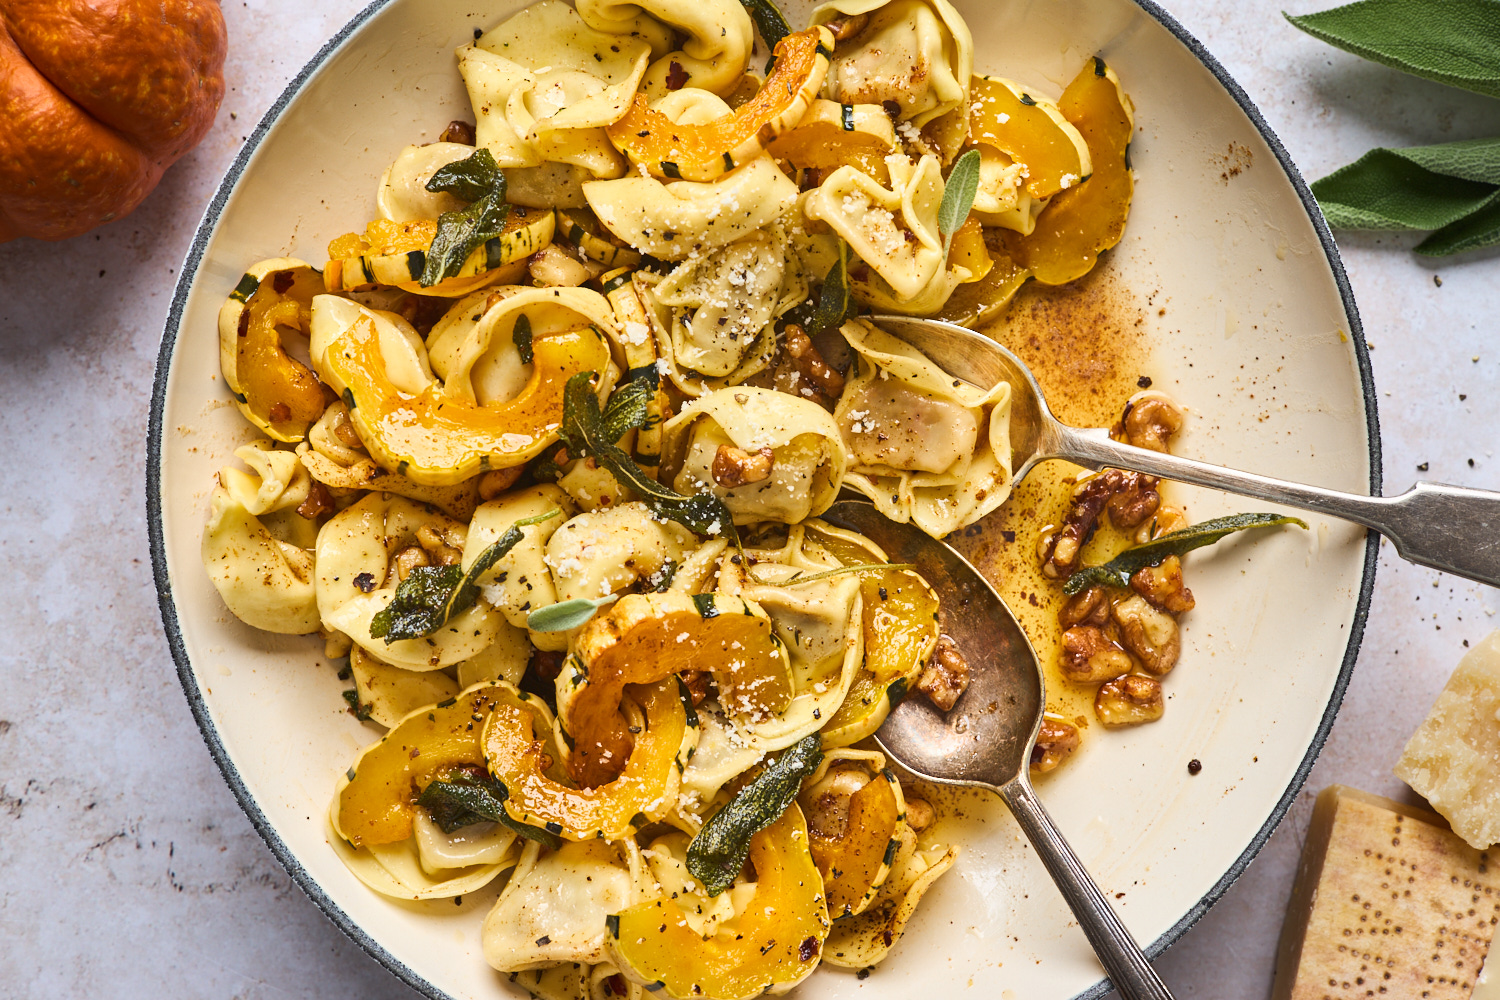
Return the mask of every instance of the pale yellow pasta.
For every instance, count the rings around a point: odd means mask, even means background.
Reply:
[[[661,45],[660,39],[672,37],[660,30],[664,24],[686,36],[682,48],[668,52],[653,52],[653,59],[641,86],[653,98],[685,85],[723,95],[732,92],[744,72],[754,39],[750,18],[738,0],[578,0],[578,11],[589,26],[621,36],[640,31]],[[668,83],[669,75],[682,77],[674,86]]]
[[[463,204],[451,194],[427,191],[426,185],[437,171],[450,163],[464,159],[473,154],[473,147],[451,142],[438,142],[425,145],[407,145],[382,176],[377,192],[377,210],[382,218],[397,222],[405,222],[421,219],[435,219],[444,212],[461,208]]]

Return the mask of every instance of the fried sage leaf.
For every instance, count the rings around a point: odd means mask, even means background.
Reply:
[[[808,336],[816,336],[826,330],[840,328],[846,320],[856,313],[857,307],[852,295],[848,270],[849,266],[849,246],[842,240],[838,240],[838,260],[825,277],[821,290],[817,307],[807,326]]]
[[[1233,533],[1245,530],[1291,524],[1307,529],[1308,525],[1298,518],[1267,513],[1246,513],[1213,519],[1163,535],[1149,542],[1127,549],[1108,562],[1101,565],[1082,568],[1071,575],[1063,586],[1064,594],[1073,595],[1092,585],[1128,587],[1131,575],[1143,568],[1157,565],[1170,556],[1180,556],[1194,549],[1210,545]]]
[[[426,186],[427,190],[437,193],[448,193],[461,200],[471,202],[467,207],[443,213],[439,218],[436,233],[426,255],[424,268],[418,283],[423,287],[430,287],[458,273],[471,253],[490,239],[501,235],[510,207],[505,201],[506,178],[488,149],[481,148],[468,158],[447,165],[436,172]]]
[[[519,835],[553,849],[561,847],[561,838],[547,830],[517,821],[510,817],[502,804],[509,794],[503,785],[486,776],[467,771],[457,771],[448,775],[447,779],[430,783],[417,799],[417,804],[426,809],[436,825],[449,835],[464,826],[486,820],[500,823]]]
[[[451,619],[474,605],[479,593],[479,579],[524,538],[523,527],[544,521],[562,513],[557,507],[542,514],[517,521],[495,542],[484,550],[466,573],[457,565],[416,567],[398,587],[390,603],[371,618],[370,633],[373,638],[384,638],[387,645],[399,640],[423,637],[437,631]]]
[[[512,340],[517,348],[520,361],[524,364],[532,364],[534,360],[533,343],[533,335],[529,318],[524,313],[517,318],[513,328]]]
[[[656,515],[676,522],[701,535],[726,535],[737,543],[738,537],[729,509],[718,496],[706,493],[684,496],[650,478],[616,443],[609,433],[629,422],[621,416],[612,417],[608,430],[592,386],[596,373],[584,372],[570,378],[565,389],[563,419],[558,435],[573,458],[592,457],[623,485],[637,494]],[[622,391],[629,390],[642,380],[635,380]],[[635,412],[633,408],[628,415],[633,419]]]
[[[708,820],[689,845],[686,856],[687,869],[713,897],[729,888],[741,871],[749,852],[750,839],[758,832],[776,821],[797,797],[803,779],[817,768],[823,757],[820,734],[812,733],[784,751]]]

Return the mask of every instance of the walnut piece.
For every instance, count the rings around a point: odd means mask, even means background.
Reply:
[[[787,324],[784,333],[784,346],[787,354],[791,357],[798,372],[829,400],[835,400],[843,393],[845,379],[837,370],[829,366],[802,327],[796,324]]]
[[[917,689],[928,696],[934,705],[944,712],[950,711],[969,684],[970,670],[966,660],[951,637],[943,633],[917,682]]]
[[[1181,650],[1179,626],[1173,617],[1149,604],[1144,598],[1134,594],[1115,603],[1112,614],[1120,629],[1120,642],[1141,664],[1149,673],[1160,676],[1170,672],[1179,658]]]
[[[1095,683],[1111,680],[1129,672],[1135,665],[1130,655],[1101,627],[1089,625],[1069,627],[1063,634],[1060,667],[1065,677],[1076,683]]]
[[[1171,437],[1182,428],[1184,417],[1184,409],[1163,393],[1154,391],[1136,395],[1128,402],[1119,428],[1126,442],[1137,447],[1167,453]]]
[[[726,444],[719,446],[712,463],[711,474],[716,484],[731,489],[762,481],[769,477],[774,464],[774,454],[772,448],[764,447],[752,453]]]
[[[1130,578],[1130,588],[1157,608],[1175,615],[1191,610],[1195,607],[1195,600],[1191,591],[1185,587],[1182,575],[1180,557],[1173,555],[1163,560],[1159,565],[1138,570]]]
[[[1030,764],[1032,769],[1040,773],[1051,771],[1061,764],[1081,743],[1081,737],[1077,728],[1067,723],[1044,717],[1031,756]]]
[[[1164,713],[1164,699],[1161,683],[1154,677],[1132,674],[1102,684],[1097,693],[1094,706],[1096,715],[1103,725],[1113,727],[1139,724],[1158,720]]]

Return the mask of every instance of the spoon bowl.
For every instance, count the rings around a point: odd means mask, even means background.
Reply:
[[[917,348],[942,369],[977,386],[992,386],[1003,380],[1012,387],[1009,427],[1013,484],[1023,479],[1037,463],[1060,458],[1089,469],[1119,468],[1228,492],[1352,521],[1385,535],[1406,560],[1493,586],[1500,586],[1500,493],[1422,482],[1396,497],[1363,496],[1242,472],[1113,440],[1106,429],[1078,429],[1062,423],[1051,412],[1032,372],[1017,356],[987,336],[950,323],[888,314],[869,317],[881,329]]]
[[[990,583],[956,551],[913,526],[888,520],[869,502],[842,499],[819,517],[828,523],[861,533],[883,549],[891,562],[911,563],[939,595],[939,627],[965,656],[970,668],[968,686],[950,711],[944,713],[922,696],[907,697],[892,711],[874,737],[883,750],[909,772],[940,784],[986,788],[998,794],[1007,804],[1069,904],[1111,980],[1127,1000],[1171,1000],[1171,995],[1037,798],[1029,780],[1029,765],[1046,704],[1044,675],[1038,657],[1014,615]]]

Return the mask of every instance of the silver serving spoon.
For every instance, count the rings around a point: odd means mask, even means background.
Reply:
[[[889,521],[866,501],[839,501],[819,518],[865,535],[882,548],[891,562],[911,563],[940,596],[940,629],[953,639],[970,664],[970,686],[946,715],[921,696],[907,697],[888,717],[875,736],[882,749],[909,772],[935,783],[983,788],[996,792],[1011,810],[1079,922],[1115,987],[1126,1000],[1172,1000],[1172,996],[1039,801],[1029,782],[1030,759],[1046,705],[1044,675],[1035,651],[1006,604],[984,577],[956,551],[911,525]]]
[[[1019,482],[1039,461],[1062,459],[1087,468],[1119,468],[1229,492],[1328,515],[1361,524],[1389,538],[1403,559],[1494,586],[1500,586],[1500,493],[1422,482],[1398,497],[1370,497],[1288,482],[1131,446],[1110,439],[1105,429],[1077,429],[1054,418],[1032,373],[1014,354],[984,335],[946,322],[883,315],[870,317],[877,326],[915,346],[946,372],[981,387],[1007,381],[1013,389],[1010,424],[1014,481]]]

